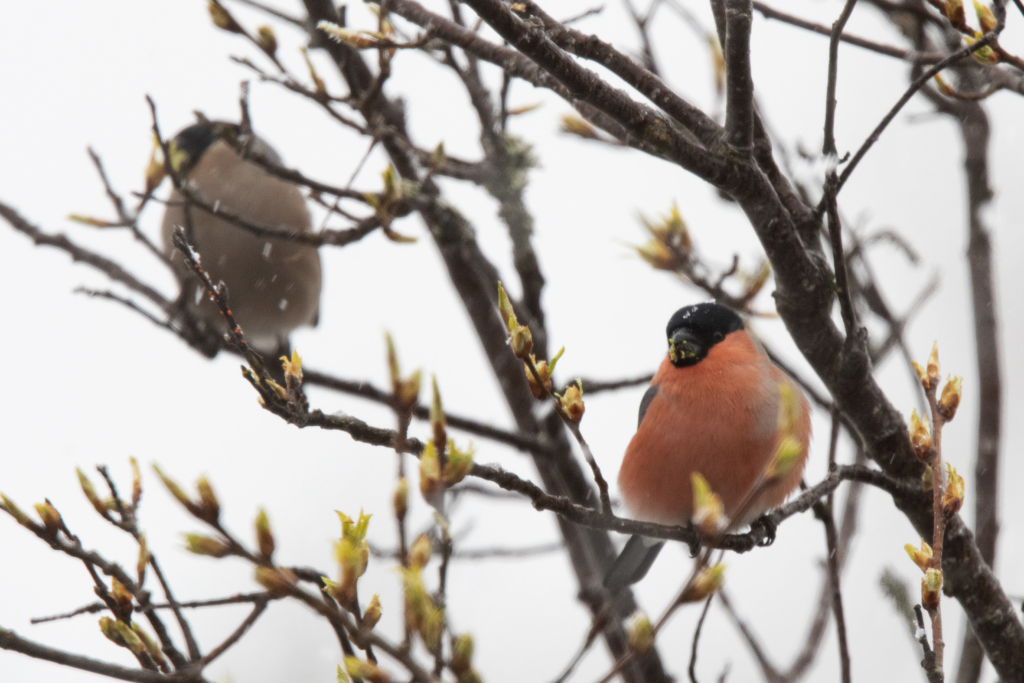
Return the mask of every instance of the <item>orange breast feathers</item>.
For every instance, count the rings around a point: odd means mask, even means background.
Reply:
[[[778,426],[780,396],[779,383],[788,383],[797,399],[796,437],[803,446],[799,467],[760,494],[739,523],[747,524],[763,512],[781,504],[800,481],[810,439],[810,409],[805,397],[789,376],[775,366],[744,330],[734,332],[710,349],[707,357],[692,366],[677,368],[666,357],[651,384],[659,387],[626,451],[618,478],[619,489],[632,518],[666,524],[687,523],[692,515],[691,473],[699,472],[721,498],[727,517],[735,513],[773,456],[780,441]]]

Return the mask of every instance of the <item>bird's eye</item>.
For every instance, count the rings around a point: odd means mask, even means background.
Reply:
[[[720,332],[715,332],[713,336],[713,340],[717,343],[722,341],[724,339],[724,335]]]

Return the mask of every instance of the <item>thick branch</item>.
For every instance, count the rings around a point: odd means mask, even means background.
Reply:
[[[753,127],[753,83],[751,73],[750,48],[750,39],[752,20],[752,7],[751,0],[726,0],[726,37],[724,55],[726,62],[726,128],[729,143],[738,150],[749,151],[752,145]]]

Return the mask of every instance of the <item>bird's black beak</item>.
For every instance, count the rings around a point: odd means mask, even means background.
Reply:
[[[675,330],[669,340],[669,353],[672,363],[679,368],[695,364],[707,354],[707,348],[691,332],[684,328]]]

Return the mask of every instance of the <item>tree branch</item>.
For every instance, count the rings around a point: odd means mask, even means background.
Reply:
[[[752,146],[753,128],[753,83],[751,74],[750,51],[750,38],[752,22],[752,7],[751,0],[725,0],[726,36],[724,51],[726,66],[726,130],[729,143],[739,151],[749,153]]]

